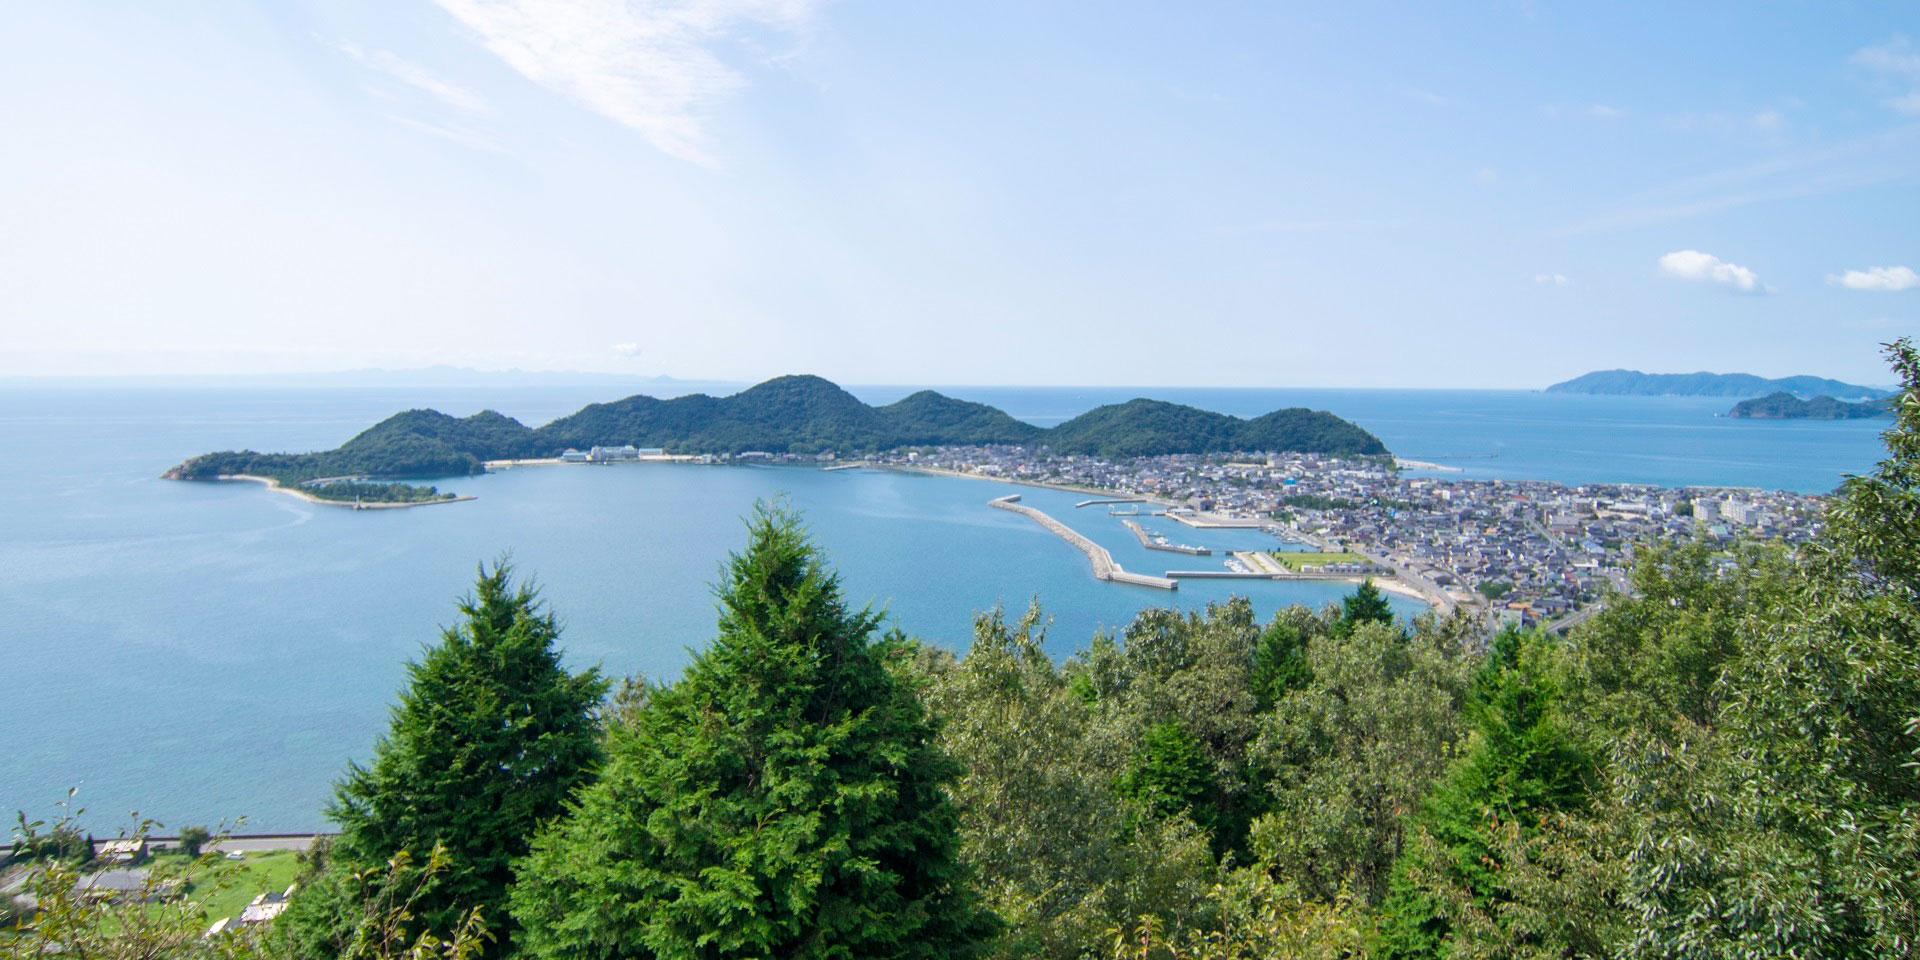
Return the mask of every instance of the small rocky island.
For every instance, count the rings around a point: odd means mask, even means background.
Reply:
[[[1890,417],[1892,413],[1890,401],[1884,399],[1861,402],[1848,402],[1824,395],[1808,399],[1802,399],[1785,390],[1761,397],[1742,401],[1734,406],[1726,416],[1733,418],[1754,419],[1823,419],[1830,420]]]

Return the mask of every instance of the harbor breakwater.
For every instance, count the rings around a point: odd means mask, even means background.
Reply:
[[[1212,551],[1207,548],[1165,542],[1164,539],[1156,540],[1148,533],[1142,525],[1132,519],[1123,519],[1122,523],[1132,531],[1144,548],[1199,556],[1210,556]]]
[[[1169,590],[1178,590],[1178,582],[1174,579],[1127,572],[1112,557],[1109,551],[1044,512],[1020,503],[1020,495],[1014,494],[989,501],[990,506],[1025,515],[1087,555],[1091,563],[1094,577],[1099,580],[1131,584]]]

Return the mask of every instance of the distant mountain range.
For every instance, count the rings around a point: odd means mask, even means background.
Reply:
[[[1771,379],[1743,373],[1720,374],[1707,372],[1676,374],[1650,374],[1632,370],[1617,369],[1593,372],[1547,387],[1545,392],[1616,395],[1667,395],[1753,398],[1776,392],[1785,392],[1798,397],[1828,396],[1851,400],[1882,398],[1893,391],[1805,375]]]
[[[680,453],[734,454],[749,451],[810,454],[833,451],[843,456],[922,445],[1043,444],[1058,452],[1116,457],[1239,451],[1287,451],[1353,455],[1385,454],[1387,448],[1371,433],[1330,413],[1302,408],[1283,409],[1248,420],[1191,407],[1146,399],[1099,407],[1048,430],[1026,423],[990,406],[923,390],[887,406],[869,406],[831,382],[815,376],[785,376],[721,398],[698,393],[664,400],[641,395],[589,406],[536,429],[491,410],[460,419],[432,410],[409,410],[387,418],[331,451],[297,454],[230,451],[194,456],[166,473],[172,479],[201,479],[233,474],[267,476],[289,481],[354,474],[388,477],[432,477],[478,473],[488,460],[557,456],[566,449],[629,444]]]
[[[1783,390],[1763,397],[1742,401],[1734,406],[1727,416],[1735,418],[1768,419],[1855,419],[1893,416],[1891,401],[1886,399],[1854,403],[1846,402],[1824,395],[1805,400]]]

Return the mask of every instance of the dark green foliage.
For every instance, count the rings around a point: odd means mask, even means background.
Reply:
[[[1414,818],[1414,827],[1433,841],[1411,845],[1395,865],[1389,895],[1381,908],[1382,954],[1390,958],[1441,957],[1452,926],[1445,910],[1456,899],[1467,899],[1486,912],[1507,887],[1497,850],[1505,837],[1502,824],[1511,824],[1524,835],[1543,815],[1573,809],[1585,801],[1591,764],[1567,733],[1559,717],[1559,689],[1550,672],[1545,634],[1501,632],[1476,676],[1467,704],[1467,716],[1475,727],[1467,755],[1447,771]],[[1451,897],[1437,887],[1457,887],[1461,897]]]
[[[1026,444],[1034,442],[1044,433],[1041,429],[1016,419],[992,406],[949,398],[933,391],[923,390],[877,410],[888,422],[891,437],[887,446],[894,447],[919,444],[940,445]]]
[[[1202,829],[1213,830],[1215,810],[1208,803],[1216,789],[1211,776],[1211,765],[1197,740],[1178,720],[1168,720],[1148,728],[1143,735],[1131,768],[1117,785],[1120,792],[1143,814],[1160,818],[1187,815]]]
[[[1766,396],[1739,402],[1726,415],[1735,418],[1775,419],[1851,419],[1886,417],[1893,415],[1891,404],[1884,400],[1851,403],[1837,400],[1830,396],[1821,395],[1808,400],[1801,399],[1788,392],[1781,391]]]
[[[429,410],[410,410],[390,417],[332,451],[306,454],[263,454],[247,451],[204,454],[175,467],[166,475],[182,480],[241,474],[271,477],[287,482],[342,475],[402,477],[456,476],[480,472],[486,460],[557,456],[566,449],[629,444],[681,453],[863,453],[919,445],[1051,444],[1056,450],[1119,456],[1238,451],[1300,451],[1339,454],[1384,454],[1377,437],[1329,413],[1302,409],[1280,410],[1249,421],[1184,406],[1144,400],[1096,409],[1051,430],[1036,428],[992,407],[921,391],[888,406],[870,407],[832,383],[814,376],[785,376],[723,398],[698,394],[663,400],[641,395],[588,407],[534,430],[490,410],[460,419]]]
[[[411,410],[392,416],[350,439],[336,450],[309,454],[263,454],[247,451],[212,453],[190,459],[167,473],[170,478],[207,479],[223,475],[268,476],[290,484],[317,478],[356,475],[391,477],[431,477],[467,475],[482,472],[484,460],[531,456],[541,448],[533,432],[516,421],[489,410],[458,419],[430,410]]]
[[[1385,594],[1368,577],[1359,586],[1354,593],[1342,599],[1339,629],[1351,630],[1363,624],[1370,623],[1392,625],[1394,618]]]
[[[212,836],[210,832],[205,826],[188,826],[180,828],[178,840],[179,849],[186,855],[190,857],[199,857],[202,848]]]
[[[443,845],[447,863],[412,906],[426,930],[443,937],[453,935],[469,909],[477,907],[503,948],[513,938],[503,910],[513,859],[525,853],[536,827],[561,812],[570,792],[589,777],[601,758],[601,742],[592,714],[607,687],[595,669],[572,675],[562,667],[555,645],[559,628],[529,586],[513,584],[507,563],[481,570],[473,596],[460,603],[461,620],[408,669],[408,683],[369,765],[350,764],[327,813],[340,827],[325,892],[299,897],[281,925],[297,929],[306,956],[329,956],[350,932],[338,907],[357,903],[364,892],[349,875],[383,864],[403,850],[418,858]]]
[[[1243,451],[1302,451],[1352,455],[1385,453],[1386,449],[1374,435],[1330,413],[1299,408],[1275,411],[1249,421],[1188,406],[1139,398],[1125,403],[1098,407],[1046,431],[1041,440],[1055,451],[1115,458],[1171,454]]]
[[[1259,646],[1255,649],[1249,680],[1260,709],[1264,711],[1290,691],[1304,686],[1312,679],[1306,658],[1307,633],[1300,621],[1288,619],[1284,613],[1276,616],[1273,622],[1263,631]]]
[[[355,481],[335,481],[321,484],[303,485],[300,489],[320,498],[345,502],[378,503],[417,503],[453,498],[453,494],[442,494],[436,487],[397,483],[386,483]]]
[[[967,957],[991,928],[973,905],[959,858],[958,813],[943,790],[957,770],[930,742],[935,730],[913,690],[894,677],[886,663],[899,644],[872,638],[879,616],[846,608],[834,577],[789,510],[761,507],[750,524],[748,548],[731,559],[720,596],[719,634],[675,685],[652,692],[636,723],[610,731],[608,766],[560,822],[541,836],[521,866],[512,905],[524,953],[533,957],[792,958]]]

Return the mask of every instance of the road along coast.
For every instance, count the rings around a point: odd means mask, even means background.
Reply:
[[[1094,577],[1099,580],[1131,584],[1169,590],[1178,589],[1178,580],[1126,572],[1113,558],[1109,551],[1045,513],[1019,503],[1020,495],[1014,494],[989,501],[990,506],[1025,515],[1086,554],[1091,562]]]

